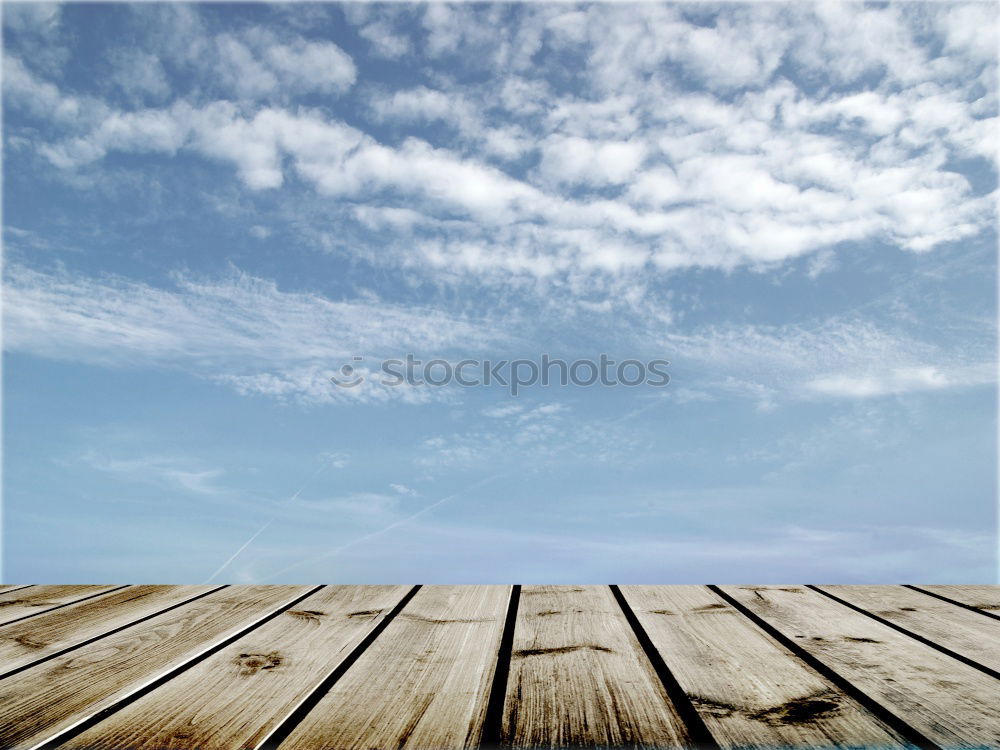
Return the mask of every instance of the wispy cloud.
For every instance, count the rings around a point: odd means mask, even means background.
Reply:
[[[817,378],[806,383],[806,388],[817,393],[842,397],[871,397],[925,390],[934,390],[967,385],[979,385],[998,382],[998,374],[995,366],[986,364],[965,367],[951,368],[945,371],[933,366],[897,368],[872,375],[835,375]]]
[[[665,334],[660,340],[661,350],[671,352],[677,361],[698,363],[712,374],[693,387],[731,394],[742,392],[769,408],[777,398],[809,398],[822,396],[865,397],[996,383],[995,332],[987,327],[949,346],[916,338],[904,331],[883,326],[864,318],[835,316],[812,325],[754,326],[750,325],[712,326],[693,333]]]
[[[83,462],[91,468],[133,482],[151,483],[166,486],[172,489],[200,495],[217,495],[226,494],[228,490],[215,481],[225,474],[224,469],[199,467],[197,462],[189,458],[157,455],[126,458],[120,458],[89,451],[80,457]]]
[[[344,399],[428,398],[405,388],[336,388],[328,377],[354,356],[370,356],[377,371],[377,355],[396,356],[408,351],[445,354],[450,350],[484,349],[506,339],[506,334],[480,321],[417,306],[383,303],[369,298],[338,302],[313,293],[282,292],[275,284],[234,271],[230,277],[211,281],[177,277],[174,288],[160,288],[121,278],[85,278],[62,272],[45,273],[18,266],[8,266],[5,293],[5,347],[53,359],[122,367],[177,367],[230,384],[242,392],[327,402]]]
[[[455,390],[380,386],[379,357],[400,357],[405,351],[453,359],[509,346],[547,348],[546,334],[522,323],[515,338],[501,311],[476,318],[431,307],[386,303],[364,296],[341,302],[314,293],[282,291],[275,284],[234,271],[229,277],[211,280],[178,276],[170,289],[114,277],[89,278],[8,265],[5,292],[5,347],[49,358],[119,367],[179,368],[226,385],[243,394],[320,403],[402,400],[417,403],[458,397]],[[834,316],[808,324],[671,327],[650,332],[641,307],[634,311],[626,341],[641,355],[666,357],[684,367],[689,381],[673,384],[705,395],[748,397],[767,410],[782,398],[865,397],[995,383],[994,334],[988,327],[964,332],[949,345],[928,341],[858,316]],[[510,404],[487,408],[484,416],[529,422],[543,416],[556,416],[565,407],[555,403],[528,410],[522,405]],[[355,369],[366,379],[358,388],[336,388],[328,378],[355,356],[366,357]],[[588,326],[586,312],[577,324]]]

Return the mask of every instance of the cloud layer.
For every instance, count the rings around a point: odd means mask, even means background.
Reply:
[[[144,43],[142,51],[110,44],[101,59],[109,74],[98,86],[68,74],[65,51],[74,43],[56,6],[13,9],[6,17],[5,101],[13,113],[6,144],[57,180],[92,188],[137,164],[135,179],[168,190],[171,164],[205,167],[238,199],[279,208],[254,216],[246,234],[267,247],[279,232],[347,264],[351,278],[390,279],[405,296],[336,298],[235,270],[224,278],[175,273],[173,284],[45,268],[22,256],[7,268],[7,347],[47,357],[110,365],[181,367],[246,392],[329,401],[328,372],[353,355],[396,356],[405,351],[458,356],[506,347],[528,356],[554,346],[579,350],[587,340],[614,341],[712,373],[685,393],[743,393],[769,409],[778,392],[804,398],[869,397],[990,382],[993,377],[991,336],[966,332],[951,346],[926,340],[918,326],[836,312],[782,324],[688,319],[702,302],[683,285],[699,273],[757,273],[780,279],[802,257],[797,282],[807,285],[863,249],[874,262],[945,251],[989,232],[995,220],[996,20],[989,5],[591,5],[430,5],[276,6],[229,23],[197,6],[134,6],[119,19]],[[340,397],[375,397],[365,388]],[[340,22],[335,42],[322,32]]]
[[[13,54],[5,60],[5,92],[11,105],[59,127],[35,147],[57,170],[89,169],[112,154],[192,155],[228,166],[247,190],[272,191],[297,183],[333,203],[332,222],[362,225],[386,242],[379,261],[434,276],[497,284],[524,277],[552,282],[669,272],[672,268],[764,266],[851,243],[876,241],[917,253],[977,235],[994,222],[994,196],[967,173],[993,171],[996,128],[995,22],[987,5],[904,5],[874,8],[857,5],[643,6],[376,6],[345,9],[370,58],[426,62],[433,71],[426,83],[391,87],[358,74],[358,63],[333,42],[258,26],[219,30],[188,6],[136,11],[140,23],[161,25],[150,37],[156,58],[117,57],[116,76],[130,98],[72,90]],[[341,107],[338,98],[349,92],[359,106]],[[165,79],[189,81],[165,93]],[[32,22],[52,26],[48,15]]]

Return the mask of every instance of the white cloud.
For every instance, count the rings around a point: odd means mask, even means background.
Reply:
[[[671,361],[681,362],[696,373],[705,367],[712,375],[708,380],[691,384],[719,392],[747,396],[757,401],[760,409],[771,409],[780,398],[852,397],[858,398],[997,383],[996,365],[988,332],[955,343],[955,349],[923,341],[864,320],[832,318],[812,325],[706,327],[691,334],[672,333],[659,338],[658,351],[670,353]]]
[[[483,410],[482,415],[493,418],[502,418],[518,414],[523,411],[524,407],[522,404],[514,403],[505,403]]]
[[[264,58],[277,75],[282,86],[295,91],[315,91],[323,93],[340,93],[350,88],[356,80],[357,72],[352,60],[345,52],[331,42],[309,42],[300,38],[287,43],[272,43],[263,50]]]
[[[214,63],[213,76],[238,95],[253,99],[274,96],[286,99],[289,95],[316,92],[326,94],[342,94],[352,87],[357,78],[357,69],[350,56],[331,41],[312,41],[299,36],[280,37],[266,28],[254,27],[240,31],[238,36],[226,33],[216,36],[208,47],[214,50],[214,55],[197,63],[201,65]]]
[[[854,375],[846,374],[825,376],[813,379],[805,384],[806,389],[824,395],[852,398],[863,398],[926,390],[936,390],[945,388],[996,383],[998,379],[996,368],[989,365],[969,366],[971,367],[949,368],[946,372],[934,366],[925,366],[894,368],[870,375]]]
[[[207,282],[178,277],[174,289],[164,289],[118,278],[94,279],[62,273],[48,274],[8,264],[4,296],[5,348],[54,359],[120,367],[180,368],[227,384],[242,392],[322,402],[399,398],[412,400],[445,397],[439,390],[380,386],[373,377],[357,388],[337,388],[328,378],[355,355],[376,359],[409,351],[438,354],[454,351],[484,350],[504,340],[506,335],[486,323],[423,308],[388,304],[370,299],[335,301],[313,293],[280,291],[275,284],[235,272],[228,278]]]
[[[380,359],[410,352],[453,360],[513,345],[510,322],[488,317],[478,319],[426,307],[392,305],[367,296],[339,302],[314,293],[282,291],[275,284],[236,272],[226,278],[205,281],[178,275],[172,288],[160,288],[112,277],[100,279],[32,270],[8,263],[5,291],[5,348],[49,358],[117,367],[179,368],[226,385],[243,394],[323,403],[398,400],[415,403],[458,397],[453,389],[381,386]],[[857,397],[961,387],[995,382],[995,362],[989,331],[956,330],[948,342],[932,343],[859,317],[831,318],[780,326],[746,325],[681,327],[670,323],[666,331],[641,304],[615,317],[613,336],[640,356],[665,357],[683,366],[688,388],[751,399],[764,410],[783,400],[825,397]],[[566,407],[558,403],[529,406],[518,403],[489,406],[483,415],[522,424],[545,423],[545,430],[565,415]],[[364,381],[356,387],[334,387],[329,378],[356,355],[366,359],[353,365]],[[585,305],[573,312],[575,323],[599,334],[608,319],[603,309],[591,311]],[[516,325],[518,347],[545,340],[539,351],[556,343],[532,325]],[[675,381],[670,387],[685,387],[685,382]]]
[[[682,6],[588,7],[586,12],[558,7],[431,6],[419,12],[426,38],[406,38],[430,59],[459,55],[495,69],[487,82],[459,84],[439,70],[400,90],[363,81],[357,95],[370,105],[348,124],[325,109],[291,105],[293,93],[346,91],[358,77],[353,62],[333,44],[255,27],[212,36],[195,11],[171,10],[170,23],[190,35],[185,48],[161,39],[161,59],[214,74],[192,94],[158,108],[121,111],[95,99],[65,92],[9,57],[4,88],[14,106],[61,123],[62,137],[40,139],[35,145],[59,170],[94,169],[109,152],[195,155],[229,165],[248,190],[304,190],[338,200],[328,213],[331,224],[349,219],[381,232],[380,250],[363,259],[430,277],[437,283],[536,284],[536,289],[616,291],[626,276],[634,291],[681,268],[768,268],[813,253],[813,274],[831,266],[844,245],[879,242],[917,253],[973,237],[995,224],[996,201],[955,170],[956,160],[995,159],[996,79],[983,55],[996,25],[975,9],[856,6],[740,6],[708,12]],[[398,30],[406,9],[351,9],[349,19],[361,29]],[[565,86],[551,55],[534,55],[548,48],[582,61],[573,86]],[[374,137],[364,116],[402,138]],[[313,237],[328,234],[333,227],[308,226]],[[699,92],[684,88],[685,75],[698,82]],[[988,27],[983,32],[963,32],[972,22]],[[234,92],[245,101],[214,99]]]
[[[102,116],[107,108],[88,98],[82,98],[64,94],[52,83],[40,78],[27,68],[19,58],[5,53],[3,57],[3,94],[10,102],[25,109],[38,117],[64,124],[80,122],[86,124],[94,118]]]
[[[389,59],[398,59],[404,57],[410,50],[410,42],[404,35],[396,33],[386,21],[374,21],[359,28],[358,33],[369,42],[371,51],[377,56]]]
[[[350,463],[350,455],[344,452],[336,451],[334,452],[326,453],[321,456],[322,463],[326,466],[329,466],[336,469],[342,469],[347,467]]]
[[[479,7],[436,3],[424,6],[421,22],[426,34],[424,38],[424,51],[433,59],[476,49],[483,50],[492,50],[496,44],[496,28],[504,9],[500,6],[483,6]],[[484,62],[479,60],[476,64],[480,65]]]
[[[58,75],[64,67],[68,59],[68,50],[62,40],[62,7],[61,3],[41,2],[7,3],[3,9],[3,26],[7,40],[12,36],[30,61],[32,68],[47,74]]]
[[[195,154],[232,165],[249,190],[291,189],[291,172],[318,194],[360,203],[359,220],[405,213],[414,221],[381,224],[396,252],[379,253],[380,259],[448,283],[473,278],[495,285],[519,276],[575,286],[583,279],[662,274],[684,267],[772,266],[799,256],[838,250],[843,243],[885,241],[920,253],[979,234],[995,223],[995,196],[978,194],[953,165],[954,159],[995,158],[996,104],[982,54],[989,32],[961,35],[978,11],[938,9],[920,13],[858,6],[741,6],[713,12],[695,24],[684,6],[590,7],[586,12],[552,8],[453,7],[438,4],[422,9],[423,51],[431,58],[460,54],[499,68],[487,83],[457,85],[444,75],[401,89],[368,86],[363,90],[374,122],[404,130],[417,127],[421,137],[376,140],[363,123],[277,102],[287,95],[309,91],[342,92],[357,79],[353,63],[334,45],[256,28],[212,36],[191,13],[176,12],[172,20],[190,33],[189,50],[167,49],[175,64],[217,66],[206,92],[222,87],[248,98],[277,97],[265,105],[179,98],[164,108],[121,112],[108,107],[67,136],[37,146],[61,170],[93,165],[110,151]],[[13,60],[8,88],[15,104],[68,123],[87,100],[60,92]],[[520,65],[515,58],[543,50],[542,41],[562,54],[580,54],[586,65],[573,92],[552,87],[559,79],[544,55],[537,66]],[[362,31],[372,24],[395,30],[401,10],[354,10],[349,15]],[[697,93],[679,86],[681,72],[701,82]],[[937,27],[941,48],[922,38]],[[976,78],[964,81],[958,70],[972,70]],[[728,54],[723,65],[714,50],[721,46]]]
[[[464,109],[465,103],[443,92],[423,87],[400,90],[391,93],[383,92],[373,98],[372,105],[375,114],[381,119],[399,119],[410,122],[432,122],[440,120],[451,120]]]
[[[548,403],[525,411],[517,416],[517,421],[520,423],[550,418],[568,411],[568,407],[560,403]]]
[[[947,50],[954,54],[961,55],[970,54],[987,64],[996,62],[998,46],[998,28],[1000,21],[996,5],[986,2],[956,3],[943,6],[935,19],[944,30]]]
[[[542,146],[542,158],[538,169],[543,179],[556,183],[598,185],[623,184],[635,175],[645,156],[646,146],[640,142],[616,141],[597,142],[577,137],[552,136]]]
[[[150,53],[139,50],[115,50],[109,55],[113,70],[111,80],[127,95],[141,100],[145,95],[161,101],[171,93],[171,87],[165,71],[158,57]]]
[[[59,3],[42,2],[31,2],[29,3],[15,3],[5,7],[3,17],[4,26],[13,31],[22,33],[27,32],[51,35],[56,31],[60,23],[61,13],[61,7]]]
[[[195,494],[206,495],[224,494],[225,490],[214,482],[225,473],[222,469],[212,469],[198,468],[193,460],[178,457],[154,455],[135,458],[115,458],[90,451],[81,456],[81,460],[93,469],[133,481],[163,485]]]
[[[319,93],[331,96],[343,94],[353,86],[357,78],[357,70],[352,58],[337,45],[327,40],[314,40],[286,31],[279,34],[264,26],[245,26],[238,31],[213,34],[197,7],[167,6],[135,9],[135,14],[151,26],[148,55],[130,50],[121,59],[121,75],[128,77],[137,73],[127,69],[129,59],[139,59],[148,67],[149,56],[154,55],[159,63],[166,63],[196,77],[194,91],[199,95],[211,92],[248,101],[273,99],[286,100],[297,94]]]

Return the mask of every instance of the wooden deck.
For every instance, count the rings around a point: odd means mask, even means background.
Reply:
[[[0,586],[0,747],[104,749],[367,748],[570,747],[1000,747],[1000,586],[187,586],[36,586]]]

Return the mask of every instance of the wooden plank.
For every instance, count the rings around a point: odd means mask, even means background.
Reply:
[[[0,593],[4,593],[29,588],[32,584],[8,584],[4,585],[0,585]]]
[[[949,747],[995,746],[1000,744],[1000,682],[982,672],[802,586],[722,586],[721,589],[866,695],[935,743]]]
[[[705,586],[632,586],[621,586],[622,593],[655,646],[720,747],[901,747],[907,743],[893,730],[786,649]]]
[[[642,747],[682,746],[688,743],[688,732],[608,586],[528,586],[523,588],[517,615],[504,718],[503,736],[516,747],[617,746]]]
[[[29,747],[53,737],[98,713],[189,660],[199,655],[308,592],[311,588],[303,586],[247,586],[226,588],[151,619],[138,626],[104,638],[0,681],[0,746]]]
[[[283,613],[60,747],[93,750],[135,750],[174,747],[227,750],[256,747],[371,631],[412,587],[408,586],[331,586],[318,591]]]
[[[43,612],[102,593],[122,588],[122,586],[104,585],[37,585],[25,591],[11,591],[0,594],[0,626],[25,617],[34,616]]]
[[[510,594],[510,586],[433,586],[421,588],[402,611],[281,744],[282,750],[313,750],[324,747],[345,750],[357,748],[462,748],[478,746]]]
[[[1000,620],[983,617],[977,613],[901,586],[873,585],[823,585],[818,588],[962,656],[995,671],[1000,671]]]
[[[916,588],[937,594],[971,607],[993,614],[1000,615],[1000,586],[996,585],[918,585]]]
[[[14,670],[94,638],[219,587],[215,586],[158,586],[140,585],[128,587],[96,598],[89,599],[15,623],[0,627],[0,677]]]

